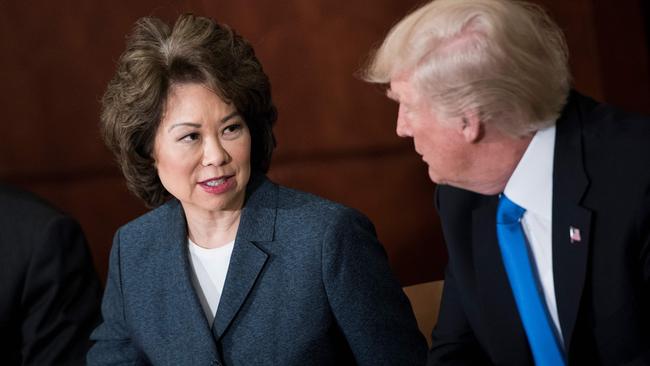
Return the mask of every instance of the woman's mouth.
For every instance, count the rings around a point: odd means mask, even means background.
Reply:
[[[220,178],[216,179],[209,180],[206,182],[201,182],[210,187],[214,187],[219,185],[225,182],[226,180],[226,178]]]
[[[226,192],[235,187],[236,183],[234,174],[229,176],[225,176],[212,178],[202,181],[198,183],[205,192],[213,194],[218,194]]]

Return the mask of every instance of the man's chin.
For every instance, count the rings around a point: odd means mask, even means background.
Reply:
[[[447,183],[440,177],[432,173],[430,169],[428,172],[429,179],[434,183],[438,185],[446,185]]]

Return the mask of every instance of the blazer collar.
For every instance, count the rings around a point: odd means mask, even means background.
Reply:
[[[213,336],[218,340],[223,336],[241,308],[260,275],[268,258],[268,254],[263,250],[263,243],[273,241],[277,206],[278,187],[263,176],[257,175],[251,177],[247,192],[247,198],[243,209],[239,227],[222,295],[212,328]]]
[[[155,278],[151,279],[159,289],[160,297],[155,300],[159,302],[155,309],[161,309],[160,320],[157,325],[160,329],[160,334],[172,335],[179,349],[193,349],[197,353],[191,356],[198,363],[209,362],[220,358],[208,324],[191,280],[192,273],[187,246],[187,229],[185,216],[181,205],[178,200],[172,199],[161,208],[162,214],[159,221],[158,233],[154,234],[157,241],[154,247],[161,254],[153,257],[161,259],[156,265],[161,268],[160,275]]]
[[[572,92],[560,118],[557,122],[553,180],[553,221],[552,225],[553,267],[555,290],[559,317],[565,345],[565,350],[569,350],[582,296],[586,273],[590,241],[591,211],[581,206],[581,202],[589,184],[583,161],[583,149],[582,142],[584,117],[580,97],[577,93]]]
[[[194,344],[188,346],[206,355],[196,354],[194,359],[203,360],[221,359],[215,343],[223,335],[242,306],[260,274],[268,257],[267,253],[262,249],[262,242],[273,241],[278,187],[262,175],[253,175],[248,185],[246,202],[243,210],[220,303],[211,329],[206,319],[191,279],[192,273],[187,246],[187,225],[183,209],[178,200],[172,199],[161,208],[161,215],[157,247],[163,252],[163,258],[159,264],[166,268],[160,277],[154,280],[163,293],[167,294],[165,304],[161,304],[170,320],[160,329],[168,334],[185,334],[187,341],[191,340]],[[186,341],[178,339],[182,344],[186,346]]]
[[[278,186],[267,179],[264,175],[258,174],[253,174],[247,188],[247,196],[240,221],[240,225],[237,234],[237,238],[255,242],[259,242],[272,241],[274,236],[277,202]]]

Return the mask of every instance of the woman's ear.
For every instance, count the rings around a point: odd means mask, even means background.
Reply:
[[[480,118],[477,113],[466,113],[462,118],[462,124],[461,131],[467,143],[474,143],[478,142],[481,138],[483,134],[483,126]]]
[[[157,145],[156,140],[157,136],[154,136],[154,141],[152,145],[150,154],[149,156],[153,162],[153,166],[157,171]]]

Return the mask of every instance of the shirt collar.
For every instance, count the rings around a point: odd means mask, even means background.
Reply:
[[[553,168],[555,137],[555,124],[553,126],[537,131],[506,185],[504,192],[509,199],[527,210],[536,214],[550,221],[552,217]]]

